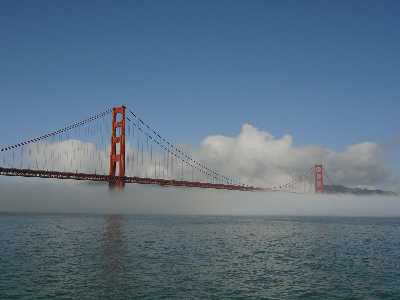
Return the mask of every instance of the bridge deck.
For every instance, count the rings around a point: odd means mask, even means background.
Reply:
[[[0,167],[0,176],[8,176],[31,177],[41,178],[58,179],[80,180],[102,182],[114,182],[118,180],[122,180],[126,183],[146,184],[157,185],[165,187],[169,186],[197,188],[208,188],[229,190],[248,191],[264,191],[269,189],[267,189],[249,186],[209,183],[177,180],[169,179],[148,178],[140,177],[124,177],[122,178],[105,175],[80,173],[54,171],[8,168],[4,168]]]

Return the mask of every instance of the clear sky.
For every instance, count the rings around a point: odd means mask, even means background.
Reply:
[[[386,143],[399,136],[400,82],[400,1],[115,1],[4,1],[0,1],[0,144],[12,143],[26,137],[35,136],[116,104],[124,103],[174,141],[196,145],[206,136],[213,134],[237,135],[243,123],[247,122],[276,136],[291,133],[298,145],[318,144],[340,151],[350,144],[366,141]]]

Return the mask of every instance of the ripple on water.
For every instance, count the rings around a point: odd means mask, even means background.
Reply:
[[[134,298],[153,299],[386,299],[400,299],[400,219],[275,217],[121,216],[47,215],[18,215],[2,214],[0,218],[0,288],[0,299],[130,299]]]

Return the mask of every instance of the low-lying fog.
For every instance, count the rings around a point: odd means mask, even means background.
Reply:
[[[243,192],[206,189],[170,188],[154,186],[128,184],[123,191],[109,191],[107,184],[74,183],[67,181],[62,181],[43,179],[9,178],[0,178],[0,212],[46,212],[69,213],[144,214],[199,214],[228,215],[284,215],[357,216],[400,216],[400,197],[378,196],[333,195],[298,194],[278,192]]]

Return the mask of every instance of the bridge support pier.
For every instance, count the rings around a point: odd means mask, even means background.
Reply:
[[[125,184],[125,122],[126,110],[125,106],[113,108],[112,115],[112,132],[111,141],[110,160],[109,177],[110,175],[109,187],[112,188],[123,189]]]

